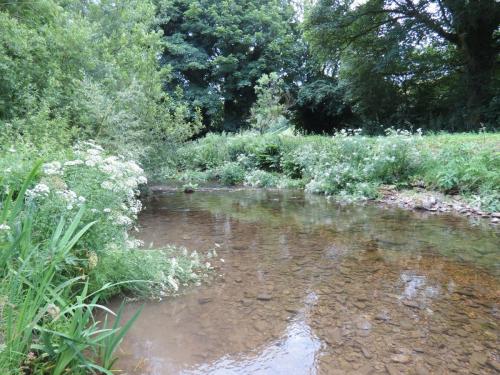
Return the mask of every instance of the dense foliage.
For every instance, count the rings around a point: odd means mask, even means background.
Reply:
[[[130,0],[89,2],[44,0],[0,2],[0,374],[57,374],[110,373],[115,360],[114,352],[133,320],[122,323],[118,313],[113,325],[97,321],[97,317],[112,313],[100,304],[103,299],[119,293],[158,298],[175,293],[183,284],[200,281],[200,271],[206,270],[196,252],[173,248],[153,250],[144,258],[138,241],[129,237],[140,209],[139,188],[147,182],[141,163],[149,171],[154,170],[168,149],[193,135],[199,129],[199,119],[192,115],[187,122],[188,108],[179,96],[170,97],[162,89],[168,72],[159,68],[157,60],[162,36],[152,28],[156,8],[151,2]]]
[[[138,241],[131,237],[141,205],[139,195],[148,180],[178,179],[191,188],[210,179],[229,185],[243,184],[253,187],[303,188],[310,192],[347,197],[374,198],[385,183],[400,187],[423,186],[472,199],[482,210],[500,210],[498,135],[483,131],[498,126],[499,104],[498,37],[499,3],[492,0],[375,0],[359,1],[322,0],[314,2],[291,0],[36,0],[32,1],[0,1],[0,374],[56,374],[111,373],[115,350],[135,318],[122,326],[119,313],[113,325],[96,321],[97,309],[111,314],[99,302],[117,294],[162,298],[191,282],[198,283],[209,268],[195,251],[170,247],[142,252]],[[368,137],[393,125],[401,129],[482,129],[480,136],[424,136],[403,130],[388,130],[386,136]],[[213,134],[209,131],[238,131],[251,127],[259,133]],[[336,134],[332,136],[297,136],[296,132]],[[205,139],[192,139],[207,132]]]
[[[169,0],[159,2],[157,27],[165,33],[162,64],[171,68],[174,79],[166,85],[167,92],[175,93],[181,87],[193,108],[200,108],[208,130],[237,130],[247,127],[250,106],[257,100],[253,88],[262,75],[274,72],[286,81],[286,99],[279,98],[293,109],[293,122],[297,129],[310,133],[332,132],[343,128],[360,127],[372,133],[380,133],[389,125],[437,130],[477,130],[482,127],[494,128],[498,125],[499,103],[498,38],[498,25],[500,21],[500,6],[494,1],[407,0],[402,2],[386,1],[321,0],[312,4],[306,1],[194,1]]]
[[[308,37],[324,62],[339,65],[338,73],[342,84],[346,85],[346,95],[353,105],[355,110],[365,121],[421,123],[425,126],[454,129],[478,129],[483,123],[498,124],[498,65],[496,61],[499,50],[498,39],[498,26],[500,22],[500,5],[495,0],[475,1],[423,0],[415,1],[370,0],[362,2],[331,0],[320,0],[312,9],[308,16],[305,28]]]
[[[500,207],[500,157],[495,150],[498,144],[498,136],[489,135],[473,136],[424,136],[401,130],[388,129],[385,136],[375,137],[362,136],[360,130],[341,131],[333,137],[268,134],[260,137],[253,133],[246,133],[238,135],[211,135],[197,141],[188,143],[178,151],[169,175],[164,177],[192,184],[199,184],[211,180],[217,180],[227,185],[243,184],[253,187],[302,188],[307,191],[356,199],[376,198],[381,185],[392,185],[402,188],[421,186],[451,194],[460,194],[474,201],[478,208],[489,211],[498,211]]]
[[[204,116],[205,124],[212,130],[236,130],[245,125],[251,105],[256,99],[253,86],[264,73],[278,72],[286,77],[290,82],[295,76],[300,64],[300,50],[296,42],[299,37],[293,9],[286,1],[268,0],[231,0],[227,1],[207,0],[160,0],[159,4],[158,25],[164,33],[164,49],[162,57],[163,64],[171,67],[174,80],[168,85],[173,92],[177,86],[182,87],[192,106],[200,108]]]
[[[158,69],[157,55],[160,50],[161,35],[152,29],[156,9],[151,2],[134,0],[89,2],[48,0],[29,2],[0,2],[0,99],[0,124],[3,133],[10,131],[12,136],[23,134],[24,140],[43,145],[47,137],[69,144],[76,139],[91,137],[121,153],[137,158],[148,166],[156,161],[162,145],[183,140],[191,136],[197,128],[197,118],[192,118],[192,123],[186,122],[187,108],[184,103],[165,94],[162,89],[162,82],[168,78],[165,70]]]
[[[1,184],[0,198],[0,370],[2,374],[34,373],[38,374],[89,373],[96,371],[110,374],[114,360],[114,352],[133,320],[123,325],[118,316],[113,326],[101,326],[94,313],[112,313],[99,303],[103,298],[122,293],[158,298],[175,293],[182,284],[200,281],[200,271],[206,270],[196,253],[188,254],[186,250],[172,248],[149,251],[147,256],[137,249],[140,244],[128,236],[141,205],[137,198],[137,188],[146,182],[142,169],[133,162],[107,154],[98,145],[86,142],[78,145],[63,159],[48,162],[32,170],[28,177],[18,178],[17,173],[6,175]],[[16,154],[23,151],[11,148],[2,155],[2,160],[17,160]]]

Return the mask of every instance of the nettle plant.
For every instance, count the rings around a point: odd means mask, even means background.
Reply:
[[[138,198],[140,185],[146,184],[147,180],[141,167],[133,161],[128,160],[124,157],[107,154],[102,147],[91,141],[85,141],[78,144],[73,148],[70,159],[44,163],[38,183],[26,193],[27,202],[36,207],[37,213],[34,224],[35,236],[39,234],[40,238],[46,237],[46,233],[50,233],[56,225],[55,220],[62,216],[72,216],[84,204],[86,208],[82,218],[83,222],[97,222],[77,245],[86,252],[90,260],[95,258],[95,255],[110,248],[134,248],[141,244],[137,241],[128,237],[128,233],[133,227],[138,214],[142,207]]]

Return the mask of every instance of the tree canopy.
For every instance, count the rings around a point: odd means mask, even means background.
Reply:
[[[256,99],[254,88],[258,80],[263,74],[276,72],[285,77],[288,82],[293,81],[300,66],[300,51],[297,41],[300,37],[293,7],[285,1],[277,0],[161,0],[159,2],[158,27],[164,32],[164,48],[162,56],[162,65],[171,67],[173,79],[168,86],[173,91],[177,85],[181,87],[192,106],[201,108],[207,126],[214,130],[235,130],[245,125],[252,104]]]
[[[264,113],[274,110],[261,105],[265,102],[277,108],[287,108],[288,123],[307,133],[331,133],[339,129],[359,127],[374,133],[389,126],[454,131],[498,127],[500,108],[499,34],[500,4],[494,0],[321,0],[315,2],[294,0],[122,0],[116,1],[39,0],[30,2],[12,1],[0,3],[0,122],[20,132],[38,134],[32,139],[41,139],[40,134],[59,127],[68,131],[58,132],[70,138],[93,136],[116,147],[123,145],[123,151],[141,150],[143,157],[158,157],[155,152],[146,155],[155,143],[183,140],[210,131],[236,131],[250,126],[251,109],[258,100],[255,88],[262,77],[273,75],[282,83],[279,97],[258,102],[259,112]]]
[[[466,110],[461,113],[465,127],[477,128],[479,123],[493,119],[487,108],[498,101],[498,68],[500,5],[494,0],[370,0],[359,3],[352,0],[320,0],[310,11],[305,27],[307,37],[320,57],[326,62],[340,62],[340,76],[351,89],[346,92],[363,117],[390,118],[389,112],[398,113],[408,116],[410,121],[417,117],[428,122],[437,116],[456,114],[465,106]],[[431,116],[426,115],[426,109],[431,111]]]

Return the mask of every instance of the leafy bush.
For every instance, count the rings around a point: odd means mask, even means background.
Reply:
[[[120,293],[159,298],[174,293],[180,285],[199,281],[210,265],[203,265],[198,254],[175,249],[140,251],[135,248],[140,244],[127,236],[141,207],[136,195],[138,186],[146,182],[141,169],[133,162],[118,156],[110,156],[94,142],[81,142],[73,149],[60,153],[67,158],[45,163],[39,162],[36,168],[22,181],[6,172],[0,182],[0,373],[79,374],[96,372],[110,374],[115,359],[113,353],[137,315],[123,325],[119,313],[112,326],[98,322],[95,317],[96,309],[113,314],[98,302],[104,298]],[[17,158],[22,161],[21,167],[25,167],[32,156],[19,155],[20,148],[7,152],[6,159]]]
[[[208,267],[202,263],[202,257],[195,251],[190,253],[184,248],[169,247],[164,249],[134,250],[122,250],[118,249],[109,251],[91,272],[91,279],[95,289],[103,285],[113,285],[102,293],[103,298],[117,294],[130,295],[159,299],[177,292],[181,286],[185,286],[190,283],[196,283],[200,281]],[[133,280],[133,282],[122,282],[127,280]]]
[[[252,107],[249,122],[253,128],[261,133],[290,127],[288,118],[289,112],[286,104],[283,103],[284,91],[284,80],[275,72],[268,74],[264,74],[257,82],[255,89],[257,99]]]
[[[99,294],[88,295],[88,284],[84,283],[85,275],[69,278],[64,276],[64,271],[72,257],[73,248],[96,222],[81,225],[84,208],[80,208],[78,212],[70,222],[61,219],[52,235],[44,241],[34,242],[32,234],[34,217],[37,213],[35,208],[24,205],[32,203],[27,198],[28,187],[36,176],[36,168],[20,188],[14,200],[11,193],[2,196],[0,208],[0,257],[0,336],[2,340],[0,354],[0,372],[9,374],[13,370],[18,371],[43,374],[84,373],[96,370],[109,374],[112,368],[100,366],[97,351],[103,345],[103,341],[107,339],[106,358],[110,362],[117,345],[130,325],[126,324],[122,327],[115,325],[113,329],[101,329],[93,317],[93,309],[108,310],[98,304]]]
[[[226,185],[235,185],[243,182],[245,178],[245,170],[239,163],[235,162],[228,162],[221,166],[218,170],[219,177],[221,182]]]
[[[266,188],[272,187],[276,187],[279,181],[279,177],[275,174],[266,171],[260,170],[255,170],[248,173],[245,178],[245,185],[253,187]]]
[[[41,240],[51,234],[56,226],[58,217],[70,215],[84,205],[87,209],[82,220],[86,222],[94,221],[98,223],[78,244],[77,248],[86,253],[101,253],[111,246],[123,248],[131,248],[137,246],[132,239],[128,240],[128,234],[141,208],[141,203],[137,198],[139,186],[147,182],[142,170],[135,162],[127,160],[122,157],[107,154],[100,146],[92,142],[86,141],[78,144],[66,154],[67,158],[44,163],[38,176],[37,183],[25,193],[29,203],[36,206],[37,214],[34,218],[33,228],[35,240]],[[16,190],[14,186],[4,185],[4,189]]]
[[[487,210],[498,210],[500,178],[500,157],[495,150],[499,141],[497,135],[490,135],[491,141],[487,141],[484,135],[444,135],[422,136],[420,132],[413,134],[407,131],[389,128],[385,136],[371,137],[361,135],[359,130],[342,130],[332,137],[320,136],[294,136],[290,135],[243,133],[232,136],[213,134],[181,147],[179,162],[174,162],[181,171],[175,178],[208,167],[205,163],[184,163],[200,155],[210,155],[210,171],[218,171],[222,168],[238,170],[238,181],[244,169],[246,185],[257,187],[303,188],[310,192],[361,198],[375,198],[378,194],[378,188],[382,183],[405,187],[424,181],[427,187],[450,193],[460,193],[478,202],[481,207]],[[220,173],[215,173],[222,183],[231,184],[231,179],[222,179]]]
[[[278,138],[273,140],[268,142],[264,142],[258,145],[255,149],[255,157],[257,164],[260,169],[272,172],[281,172],[281,143]]]

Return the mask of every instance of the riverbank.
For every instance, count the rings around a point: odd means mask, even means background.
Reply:
[[[264,134],[244,133],[236,135],[220,135],[210,134],[204,138],[184,145],[167,161],[161,173],[154,178],[160,182],[173,181],[190,190],[212,183],[228,186],[243,186],[257,188],[303,189],[307,192],[330,196],[343,200],[378,200],[388,203],[395,203],[407,208],[426,209],[440,211],[456,211],[466,214],[484,216],[490,215],[494,220],[500,209],[500,134],[448,134],[424,136],[418,133],[389,129],[386,136],[374,137],[363,136],[356,131],[339,133],[335,136],[295,136],[291,134]]]
[[[56,148],[44,156],[45,162],[36,161],[42,151],[21,142],[0,149],[0,374],[83,374],[94,373],[111,374],[116,357],[115,350],[140,312],[123,321],[120,310],[110,311],[104,304],[113,296],[120,296],[161,299],[178,294],[180,289],[189,284],[199,284],[210,271],[202,254],[181,247],[169,246],[142,251],[140,240],[132,237],[142,205],[139,199],[139,190],[147,181],[142,168],[132,160],[110,154],[95,142],[85,141],[65,150]],[[96,316],[114,316],[115,325],[96,321]]]

